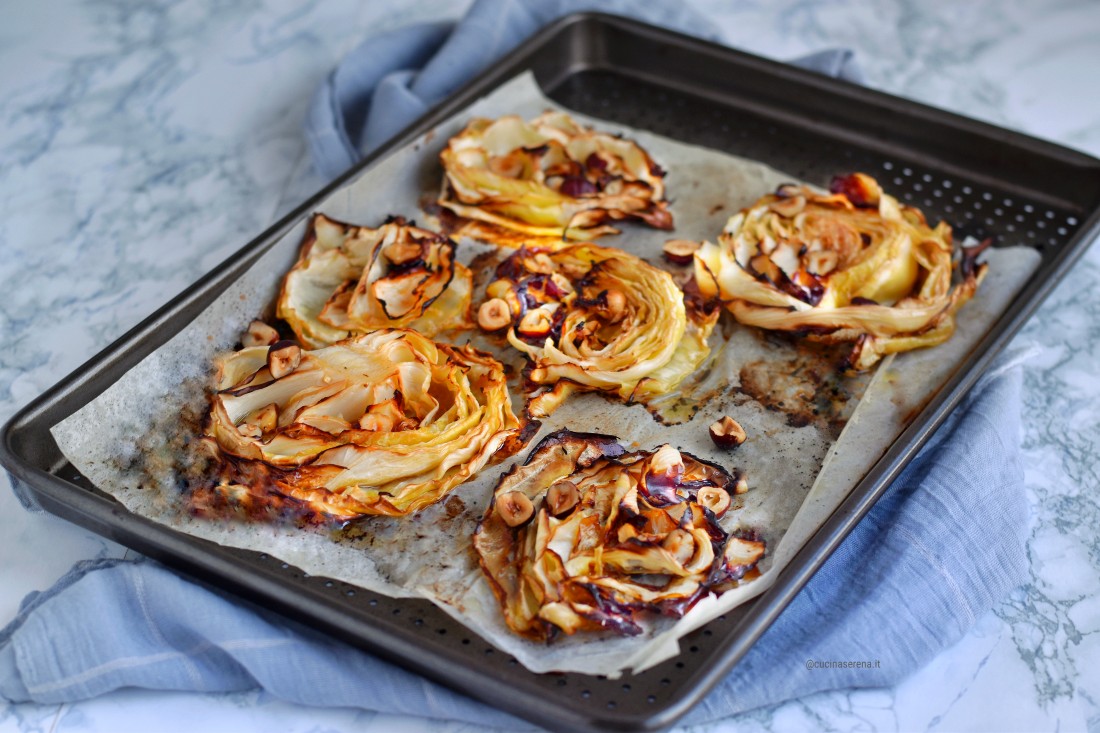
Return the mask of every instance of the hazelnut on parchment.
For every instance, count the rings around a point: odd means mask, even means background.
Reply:
[[[724,416],[710,426],[709,430],[711,438],[717,447],[728,450],[734,449],[744,443],[747,438],[745,431],[739,423],[729,416]]]
[[[274,328],[260,320],[254,320],[249,324],[248,328],[241,338],[242,345],[246,348],[260,346],[268,346],[278,341],[279,337],[278,331]]]

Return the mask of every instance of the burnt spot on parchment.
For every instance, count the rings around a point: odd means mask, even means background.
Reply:
[[[761,337],[775,347],[769,358],[751,361],[741,367],[738,391],[769,409],[786,413],[788,424],[795,428],[817,423],[835,440],[841,433],[869,381],[869,375],[851,373],[844,369],[846,347],[815,344],[782,334],[766,334]]]

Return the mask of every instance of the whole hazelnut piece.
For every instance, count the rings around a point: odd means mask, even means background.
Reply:
[[[724,416],[709,427],[710,436],[717,447],[728,450],[738,447],[747,440],[747,435],[741,425],[735,420],[728,416]]]
[[[561,515],[575,507],[580,498],[580,492],[576,484],[570,481],[559,481],[549,488],[546,499],[550,514],[556,517]]]
[[[485,331],[495,331],[504,328],[512,322],[512,316],[510,308],[507,302],[500,298],[492,298],[481,305],[478,311],[478,325]]]
[[[615,289],[608,289],[602,293],[603,308],[602,309],[605,316],[610,323],[615,323],[621,320],[625,316],[628,302],[626,296],[622,291]]]
[[[704,487],[698,490],[696,497],[696,502],[700,505],[705,507],[711,511],[718,517],[723,516],[728,509],[731,503],[731,498],[728,492],[717,487]]]
[[[519,491],[510,491],[497,496],[495,501],[496,511],[504,522],[510,527],[517,527],[525,523],[533,516],[534,510],[533,504],[525,494]]]
[[[691,264],[694,258],[694,254],[701,246],[701,242],[677,239],[667,241],[662,248],[664,258],[670,262],[679,265],[686,265]]]
[[[259,320],[252,320],[246,331],[241,338],[242,345],[245,347],[268,346],[275,343],[279,340],[279,335],[277,330],[264,322]]]
[[[301,348],[293,342],[284,340],[271,345],[267,355],[267,366],[273,378],[277,380],[291,373],[299,366],[302,356]]]

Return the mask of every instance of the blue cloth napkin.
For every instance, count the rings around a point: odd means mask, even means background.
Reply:
[[[1027,509],[1019,460],[1019,370],[1004,368],[985,377],[802,592],[722,684],[688,715],[685,722],[700,723],[822,690],[893,685],[959,639],[981,614],[1025,578]],[[275,615],[180,578],[155,563],[110,560],[81,563],[50,590],[29,595],[16,619],[0,633],[0,699],[52,703],[81,700],[127,686],[164,690],[231,691],[261,688],[280,698],[305,705],[355,707],[517,729],[529,725]],[[478,0],[459,24],[418,26],[367,41],[341,64],[318,93],[307,126],[313,155],[321,172],[335,176],[549,20],[564,13],[597,7],[708,37],[711,26],[679,3],[610,2]],[[800,62],[825,73],[860,80],[848,51],[830,51]],[[873,662],[871,668],[819,668],[806,662]]]
[[[403,129],[435,105],[551,21],[574,12],[595,10],[627,16],[711,40],[718,40],[711,23],[683,3],[651,2],[640,0],[543,0],[534,3],[517,0],[477,0],[461,22],[413,25],[388,34],[370,38],[350,53],[317,90],[306,120],[306,133],[315,167],[325,178],[334,178]],[[819,52],[792,62],[805,68],[858,83],[864,80],[850,50],[838,49]]]
[[[984,378],[745,658],[684,720],[701,723],[823,690],[893,685],[960,639],[982,614],[1025,577],[1027,510],[1019,458],[1020,369],[1011,368]],[[61,703],[84,699],[124,687],[200,691],[236,691],[260,688],[279,698],[304,705],[352,707],[518,729],[530,725],[294,623],[178,577],[152,561],[99,560],[79,564],[51,590],[29,595],[16,619],[0,633],[0,697],[15,702]],[[809,668],[807,662],[870,662],[871,668]]]

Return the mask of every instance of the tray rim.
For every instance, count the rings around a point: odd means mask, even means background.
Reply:
[[[33,464],[20,454],[17,443],[28,433],[44,430],[49,439],[50,416],[66,410],[65,417],[96,397],[112,380],[96,389],[105,372],[121,364],[126,370],[165,341],[156,338],[165,322],[183,317],[181,311],[216,295],[323,199],[397,148],[408,144],[441,121],[521,71],[558,36],[565,36],[573,27],[606,25],[651,37],[661,43],[675,42],[786,78],[812,83],[833,93],[881,106],[896,106],[920,116],[1012,144],[1068,164],[1089,168],[1100,180],[1100,161],[1080,151],[901,97],[811,72],[711,42],[618,16],[587,12],[567,16],[549,25],[431,109],[368,156],[321,189],[21,409],[0,429],[0,463],[13,477],[39,495],[48,510],[115,540],[110,523],[117,523],[118,537],[139,538],[142,523],[167,536],[159,551],[171,552],[171,544],[193,552],[188,544],[207,542],[129,513],[116,500],[103,498],[63,479]],[[581,719],[558,706],[546,706],[555,715],[535,720],[593,729],[660,729],[672,724],[698,702],[731,669],[826,560],[938,428],[1009,341],[1039,307],[1100,232],[1100,208],[1096,206],[1060,250],[1045,261],[963,363],[854,488],[838,508],[777,577],[774,585],[755,600],[751,617],[731,630],[722,650],[723,661],[693,678],[686,692],[644,718],[623,713]],[[347,619],[316,619],[331,633],[460,691],[530,720],[533,716],[493,694],[458,683],[437,667],[428,668],[404,651],[380,647],[361,638],[349,639],[335,627]],[[238,587],[242,578],[225,576],[218,567],[225,561],[205,551],[197,557],[181,553],[173,558],[197,572],[216,576],[216,582]],[[247,599],[254,596],[287,608],[295,616],[303,610],[278,601],[286,586],[261,579],[230,592]],[[433,650],[433,664],[459,661],[454,670],[469,678],[497,681],[459,660],[444,660]],[[562,76],[585,70],[619,70],[597,63],[571,65]],[[79,516],[107,532],[71,517]]]

